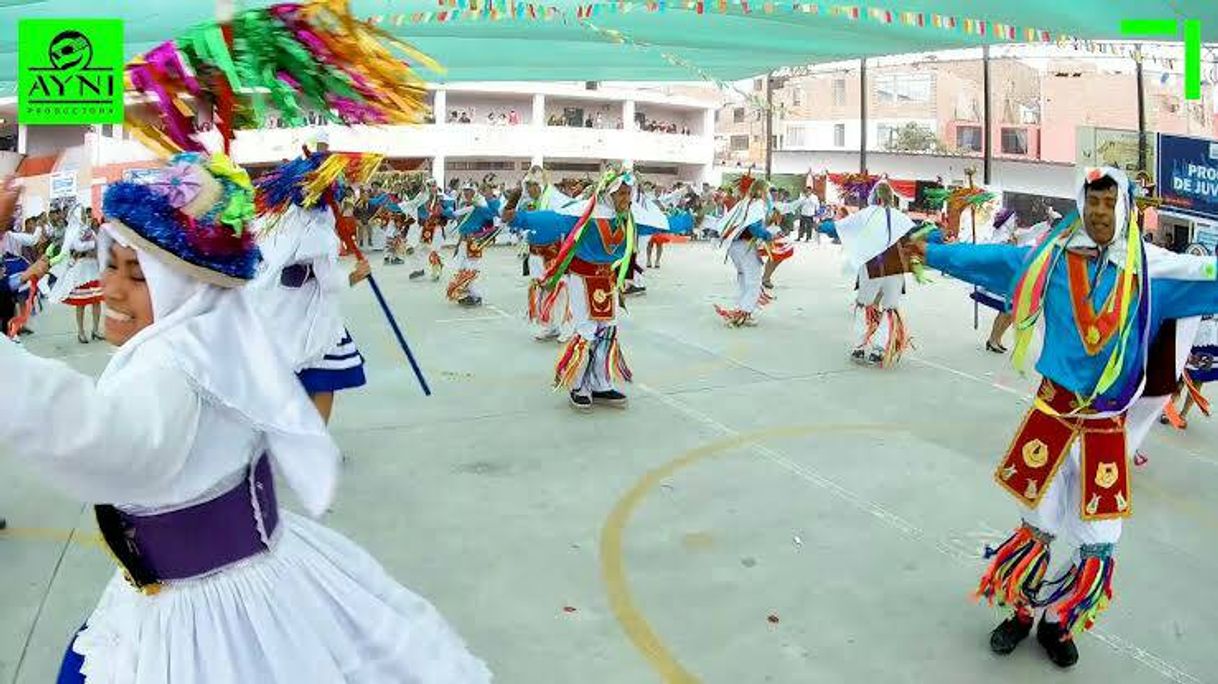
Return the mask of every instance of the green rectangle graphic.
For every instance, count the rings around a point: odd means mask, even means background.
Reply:
[[[32,125],[121,123],[123,119],[123,69],[124,65],[123,22],[117,19],[21,19],[18,23],[18,123]]]

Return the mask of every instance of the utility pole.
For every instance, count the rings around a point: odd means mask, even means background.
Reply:
[[[1148,155],[1146,112],[1143,57],[1140,46],[1136,46],[1134,54],[1136,73],[1137,103],[1138,113],[1138,150],[1139,170],[1147,171]]]
[[[867,173],[868,111],[867,59],[863,57],[860,61],[860,173]]]
[[[764,129],[765,137],[765,178],[768,182],[771,177],[772,167],[773,145],[773,94],[772,75],[768,72],[765,77],[765,92],[766,100],[765,123]]]
[[[983,51],[983,184],[988,185],[992,182],[991,173],[993,144],[992,143],[991,81],[990,45],[984,45]]]

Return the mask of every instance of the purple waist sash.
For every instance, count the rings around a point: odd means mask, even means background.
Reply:
[[[269,457],[264,454],[247,472],[247,476],[237,485],[214,499],[172,512],[143,516],[127,514],[112,506],[97,506],[95,510],[102,535],[134,586],[145,591],[154,590],[161,582],[186,579],[205,575],[266,551],[280,521]]]

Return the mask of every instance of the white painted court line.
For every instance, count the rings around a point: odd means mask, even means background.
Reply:
[[[489,310],[493,312],[499,316],[506,319],[515,320],[517,316],[514,316],[494,305],[486,305],[487,310]]]
[[[1020,391],[981,377],[962,371],[922,358],[911,356],[908,359],[913,362],[942,371],[989,386],[995,389],[1020,397],[1029,397],[1026,393]]]
[[[433,322],[441,324],[469,322],[488,321],[496,321],[501,320],[501,316],[497,315],[490,315],[488,316],[478,316],[455,318],[437,319]]]
[[[793,461],[780,452],[762,444],[753,444],[749,449],[803,479],[827,491],[855,508],[868,514],[912,540],[930,544],[938,552],[955,560],[976,564],[979,559],[977,550],[963,540],[935,540],[913,523],[824,476],[807,466]],[[1126,655],[1170,681],[1180,684],[1201,684],[1201,680],[1182,668],[1106,630],[1095,628],[1087,633],[1117,652]],[[687,403],[663,394],[643,383],[635,383],[640,390],[687,417],[730,437],[741,436],[740,432],[702,412]],[[993,384],[975,376],[929,362],[923,363],[971,379],[988,384]],[[1009,388],[994,386],[1009,392]]]

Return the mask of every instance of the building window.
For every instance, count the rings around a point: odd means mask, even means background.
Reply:
[[[792,106],[797,107],[801,105],[801,87],[796,86],[791,89],[791,98]]]
[[[879,74],[875,80],[876,95],[879,102],[888,103],[914,103],[925,104],[931,101],[934,85],[934,75],[929,73],[909,73],[897,74]]]
[[[1001,145],[1002,153],[1010,155],[1024,155],[1028,154],[1028,133],[1027,129],[1019,128],[1003,128],[1001,134]]]
[[[745,120],[745,108],[735,108],[733,111],[733,123],[743,123]]]
[[[761,91],[764,86],[764,78],[755,78],[753,82],[753,91]]]
[[[834,147],[845,147],[845,124],[834,124]]]
[[[838,78],[833,81],[833,103],[837,106],[844,106],[846,102],[846,82],[844,78]]]
[[[878,124],[876,130],[876,135],[875,146],[881,149],[889,149],[891,148],[899,127],[889,124]]]
[[[785,139],[788,147],[783,149],[800,149],[805,148],[807,144],[805,138],[806,129],[802,126],[790,125],[786,128]]]
[[[981,152],[983,148],[982,139],[982,130],[980,126],[959,126],[956,130],[956,145],[959,150],[965,152]]]
[[[783,149],[783,143],[782,145],[783,138],[778,135],[771,135],[771,141],[772,149]]]
[[[732,135],[730,138],[730,151],[747,151],[749,148],[749,135]]]

